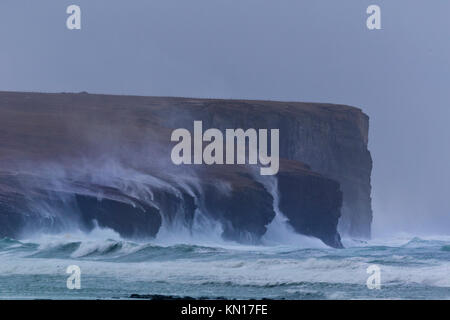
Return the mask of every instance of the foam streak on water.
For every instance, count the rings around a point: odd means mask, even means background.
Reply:
[[[97,229],[88,236],[81,233],[42,237],[19,241],[11,239],[0,239],[0,298],[128,298],[132,294],[158,294],[175,296],[245,298],[326,299],[450,299],[450,237],[413,238],[405,237],[364,242],[343,239],[347,249],[334,249],[314,246],[309,248],[283,244],[266,244],[258,246],[247,246],[224,242],[215,243],[163,244],[158,240],[143,243],[124,241],[111,230]],[[82,290],[68,290],[66,286],[66,267],[75,264],[81,267],[82,273]],[[370,290],[366,287],[367,267],[373,263],[381,267],[381,290]]]

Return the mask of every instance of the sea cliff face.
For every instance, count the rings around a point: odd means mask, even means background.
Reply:
[[[227,128],[280,128],[280,156],[286,159],[298,161],[306,164],[314,171],[339,182],[343,195],[342,217],[339,223],[339,229],[341,233],[358,238],[370,238],[372,217],[371,198],[371,183],[372,159],[367,147],[368,143],[369,117],[359,109],[350,106],[312,103],[255,101],[217,100],[203,100],[189,99],[184,101],[176,100],[172,102],[172,108],[157,108],[157,112],[166,120],[169,125],[187,126],[192,125],[192,121],[202,119],[205,127],[219,128],[223,130]]]
[[[371,223],[370,186],[371,159],[367,147],[368,118],[359,109],[344,106],[302,103],[119,96],[80,94],[44,94],[0,92],[0,236],[20,237],[30,229],[57,230],[75,226],[83,230],[91,230],[95,225],[111,228],[125,237],[155,237],[162,228],[182,224],[186,229],[199,231],[193,226],[205,217],[220,224],[223,238],[244,242],[258,242],[277,213],[275,202],[296,232],[319,238],[330,246],[341,247],[338,222],[341,232],[360,237],[369,237]],[[172,165],[170,158],[170,135],[174,128],[192,129],[194,120],[201,120],[205,128],[280,129],[280,171],[275,178],[257,176],[251,167],[243,165],[194,167]],[[277,179],[276,190],[270,190],[268,179]]]

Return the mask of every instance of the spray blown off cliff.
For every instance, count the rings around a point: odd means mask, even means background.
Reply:
[[[371,157],[367,149],[368,133],[368,117],[359,110],[348,106],[306,103],[144,97],[79,94],[44,94],[3,92],[0,96],[0,237],[20,238],[34,232],[64,232],[72,229],[89,231],[97,226],[110,228],[128,238],[144,238],[179,232],[198,233],[215,231],[222,238],[242,242],[258,243],[269,233],[268,229],[281,223],[291,232],[316,237],[332,247],[342,247],[339,233],[359,237],[369,237],[372,217],[370,198]],[[231,128],[279,129],[279,170],[276,176],[260,176],[253,166],[245,165],[212,165],[192,166],[174,165],[171,160],[171,134],[175,128],[192,129],[194,121],[202,121],[204,128],[216,128],[222,131]]]

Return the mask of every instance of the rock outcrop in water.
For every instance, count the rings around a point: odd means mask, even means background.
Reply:
[[[368,118],[358,109],[346,106],[281,102],[194,99],[76,94],[0,93],[0,236],[18,237],[31,230],[63,230],[73,227],[89,231],[97,225],[110,228],[128,238],[155,236],[162,227],[180,223],[188,229],[205,217],[221,224],[223,238],[257,243],[275,216],[274,196],[279,196],[279,207],[295,231],[319,238],[332,247],[342,247],[337,227],[340,218],[341,230],[355,236],[369,237],[371,218],[370,193],[371,158],[367,148]],[[175,127],[191,129],[194,120],[202,120],[204,128],[256,128],[280,128],[280,170],[277,176],[278,193],[274,195],[252,168],[245,165],[193,167],[172,165],[170,158],[170,134]]]

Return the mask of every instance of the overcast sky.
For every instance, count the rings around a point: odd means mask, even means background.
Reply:
[[[450,63],[450,1],[388,0],[146,0],[0,0],[0,90],[62,92],[80,92],[174,96],[268,99],[341,103],[361,107],[371,117],[370,148],[374,160],[373,181],[374,235],[397,231],[450,234]],[[82,30],[70,32],[66,27],[66,7],[71,4],[79,5],[82,10]],[[371,3],[381,6],[382,30],[369,31],[366,27],[366,9]]]

